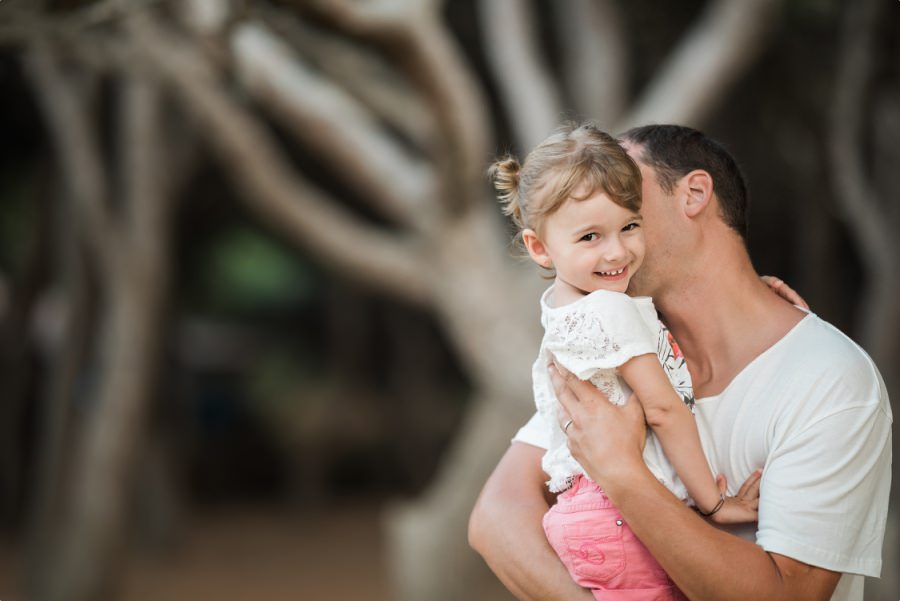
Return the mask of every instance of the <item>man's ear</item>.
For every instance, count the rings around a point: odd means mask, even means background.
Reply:
[[[548,268],[552,268],[552,260],[545,245],[540,239],[535,231],[531,229],[524,229],[522,233],[522,237],[524,245],[530,256],[534,262],[543,267]]]
[[[686,215],[692,218],[697,216],[710,204],[714,190],[713,181],[710,175],[707,171],[698,169],[690,172],[683,177],[683,182],[687,191],[687,200],[684,206]]]

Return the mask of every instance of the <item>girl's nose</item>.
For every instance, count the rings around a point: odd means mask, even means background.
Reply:
[[[609,239],[603,250],[603,256],[605,260],[610,262],[619,260],[625,255],[624,247],[618,237],[614,236]]]

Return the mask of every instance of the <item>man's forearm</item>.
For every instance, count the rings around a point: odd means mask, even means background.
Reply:
[[[713,527],[676,499],[646,470],[635,470],[604,484],[606,492],[620,510],[632,529],[687,597],[693,601],[750,601],[754,600],[783,601],[828,600],[840,575],[776,555],[771,555],[755,544]]]
[[[540,470],[540,458],[544,450],[515,442],[507,452],[486,484],[474,508],[469,526],[469,540],[472,547],[482,555],[489,566],[508,589],[521,601],[590,601],[594,596],[575,583],[550,546],[543,531],[541,519],[549,507],[544,496],[543,474]]]

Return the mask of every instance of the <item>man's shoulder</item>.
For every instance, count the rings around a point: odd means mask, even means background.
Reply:
[[[782,360],[805,364],[807,368],[819,372],[835,372],[845,375],[856,372],[860,377],[876,377],[874,364],[868,354],[854,341],[836,327],[814,314],[810,314],[805,317],[789,332],[785,336],[779,344],[783,346]]]
[[[831,402],[844,406],[863,404],[879,405],[889,412],[883,381],[873,361],[861,347],[837,328],[814,314],[808,314],[779,342],[779,351],[773,358],[779,365],[779,371],[783,374],[785,386],[796,389],[791,382],[820,394],[828,390]]]

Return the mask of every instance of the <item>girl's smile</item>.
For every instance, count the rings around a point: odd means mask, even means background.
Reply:
[[[627,265],[617,270],[609,271],[601,271],[597,273],[600,277],[607,281],[618,281],[623,279],[630,278],[628,267]]]

